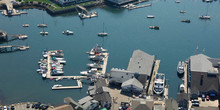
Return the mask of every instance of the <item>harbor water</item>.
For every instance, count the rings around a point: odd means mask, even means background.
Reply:
[[[205,54],[214,58],[220,58],[220,36],[220,13],[217,12],[220,10],[220,2],[216,1],[209,4],[201,1],[203,0],[181,0],[181,3],[177,3],[173,0],[155,0],[147,2],[152,4],[152,6],[131,10],[114,8],[106,6],[102,8],[95,8],[90,11],[98,11],[98,17],[82,20],[77,15],[77,13],[70,13],[57,16],[51,16],[46,13],[46,11],[35,9],[23,10],[28,12],[28,14],[19,16],[7,17],[0,15],[0,29],[7,32],[9,35],[22,34],[27,34],[29,38],[23,41],[19,40],[0,44],[1,45],[29,45],[30,49],[26,51],[22,51],[0,54],[0,70],[0,98],[1,104],[8,104],[27,101],[39,101],[55,105],[63,103],[63,99],[66,97],[72,97],[75,101],[85,96],[88,86],[89,85],[83,84],[83,89],[59,90],[52,90],[51,88],[54,84],[71,85],[77,85],[76,81],[72,80],[63,80],[58,82],[47,80],[42,80],[42,77],[36,71],[38,68],[38,61],[42,56],[43,49],[53,50],[58,49],[63,50],[64,56],[67,62],[64,68],[65,75],[80,75],[80,71],[87,70],[87,63],[90,63],[88,55],[84,53],[88,51],[97,44],[101,45],[109,51],[109,56],[107,68],[108,73],[112,67],[118,68],[127,69],[129,60],[132,55],[133,50],[140,49],[152,55],[161,60],[159,72],[165,73],[169,83],[169,97],[175,98],[178,91],[178,87],[181,82],[181,78],[178,77],[176,70],[177,65],[180,60],[185,60],[190,56],[196,54],[196,46],[199,45],[199,49],[198,53],[202,53],[203,48],[205,48]],[[49,32],[49,36],[41,36],[40,33],[43,29],[37,27],[37,24],[43,23],[43,21],[49,26],[43,30]],[[105,30],[108,34],[108,37],[98,37],[97,33],[103,31],[103,21],[105,25]],[[199,16],[207,13],[211,16],[211,20],[205,21],[199,19]],[[68,29],[74,31],[74,35],[67,36],[62,34],[63,31]],[[149,29],[149,26],[160,26],[160,30],[153,30]],[[190,18],[191,23],[183,23],[179,21]],[[155,19],[147,19],[146,15],[154,15]],[[30,24],[30,27],[26,28],[22,27],[23,24]],[[186,10],[185,14],[178,13],[181,10]]]

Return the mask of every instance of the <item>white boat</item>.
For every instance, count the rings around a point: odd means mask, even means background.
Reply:
[[[186,11],[182,10],[181,9],[180,13],[186,13]]]
[[[59,60],[57,61],[61,64],[66,64],[66,60]]]
[[[97,73],[97,68],[92,68],[91,70],[87,71],[81,71],[80,74],[83,75],[87,76],[90,75]]]
[[[158,29],[161,27],[157,26],[149,26],[150,29],[160,30]]]
[[[103,24],[103,31],[98,33],[97,35],[101,37],[107,36],[109,34],[105,32],[104,31],[104,22]]]
[[[202,15],[198,17],[201,19],[211,19],[211,16],[206,15]]]
[[[36,26],[41,27],[47,27],[47,24],[39,24]]]
[[[64,31],[61,33],[68,35],[73,35],[75,33],[73,31],[67,30],[65,31]]]
[[[184,68],[185,64],[184,61],[179,61],[178,65],[177,66],[177,71],[179,74],[183,74],[184,72]]]
[[[29,49],[29,46],[22,46],[18,47],[19,50],[23,51]]]
[[[102,65],[95,63],[90,63],[86,65],[93,68],[102,68]]]
[[[43,30],[43,31],[40,32],[41,35],[48,35],[48,32],[47,32]]]
[[[177,0],[174,2],[179,3],[180,3],[180,0]]]
[[[154,84],[154,93],[156,93],[158,95],[162,94],[164,92],[165,82],[165,74],[161,73],[157,73]]]
[[[31,25],[27,24],[24,24],[21,26],[25,27],[29,27]]]
[[[180,84],[179,90],[181,91],[179,92],[183,92],[185,88],[184,84],[182,84],[184,83]]]
[[[45,79],[47,75],[44,73],[42,75],[43,80],[44,79]]]
[[[18,37],[19,40],[23,40],[28,38],[28,36],[24,34],[19,34]]]
[[[62,85],[56,84],[57,85],[53,85],[53,87],[62,87]]]
[[[155,16],[151,15],[147,15],[147,18],[155,18]]]
[[[107,49],[102,48],[101,46],[97,45],[96,47],[91,49],[89,53],[90,55],[94,55],[98,53],[99,55],[99,53],[103,53],[107,52]]]

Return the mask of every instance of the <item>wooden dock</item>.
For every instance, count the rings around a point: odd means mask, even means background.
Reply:
[[[152,76],[150,81],[149,86],[147,93],[149,95],[153,95],[154,82],[157,74],[158,72],[160,61],[161,60],[156,60],[155,63],[154,69],[152,75],[150,76]],[[145,85],[145,87],[146,87],[146,86]]]
[[[66,86],[56,87],[52,87],[52,90],[56,90],[65,89],[75,89],[82,88],[82,84],[80,80],[77,80],[77,82],[78,86]]]
[[[102,70],[101,74],[102,72],[102,75],[105,75],[106,73],[107,64],[109,55],[109,53],[102,53],[105,57],[103,63]]]
[[[11,45],[8,45],[4,46],[0,46],[0,53],[7,53],[17,51],[23,51],[29,49],[29,46],[25,46]]]

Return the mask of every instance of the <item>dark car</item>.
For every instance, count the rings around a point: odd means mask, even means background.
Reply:
[[[28,102],[26,108],[30,108],[30,102]]]
[[[32,108],[35,108],[35,104],[32,104]]]
[[[201,99],[202,97],[202,101],[205,101],[206,96],[204,95],[206,94],[202,94]]]
[[[11,106],[11,110],[15,110],[15,107],[13,106]]]

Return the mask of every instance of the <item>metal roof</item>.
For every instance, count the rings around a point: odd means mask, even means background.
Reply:
[[[155,57],[154,55],[150,55],[144,52],[145,51],[138,50],[134,50],[132,57],[131,56],[130,60],[127,70],[132,72],[136,72],[140,74],[147,74],[149,77],[151,74],[152,68],[154,64]]]
[[[83,98],[78,101],[79,104],[83,104],[93,99],[92,97],[88,96],[87,96]]]
[[[190,61],[191,71],[204,72],[213,72],[211,73],[216,72],[213,67],[212,63],[209,59],[211,58],[203,54],[198,54],[190,57]]]
[[[133,79],[130,79],[122,83],[121,87],[130,85],[134,85],[140,88],[143,88],[143,85],[135,78],[131,78]]]

